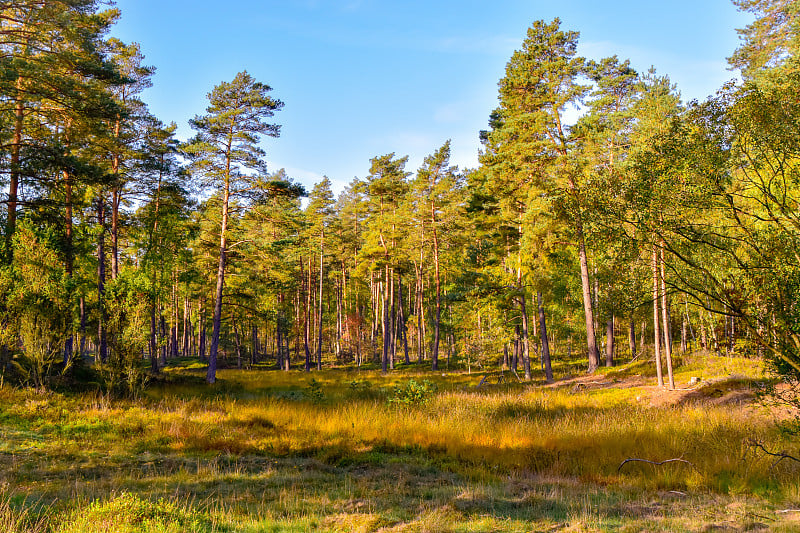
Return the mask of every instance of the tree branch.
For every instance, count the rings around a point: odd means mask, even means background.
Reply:
[[[800,462],[800,458],[795,457],[786,453],[782,452],[775,453],[768,450],[764,447],[763,443],[754,439],[749,439],[747,443],[749,447],[758,448],[766,454],[771,456],[779,458],[771,465],[770,469],[774,468],[774,467],[784,459],[790,459],[796,462]]]
[[[618,473],[625,464],[631,462],[642,462],[657,466],[663,465],[669,463],[677,462],[684,463],[689,465],[696,470],[697,470],[696,466],[692,463],[686,460],[679,458],[668,459],[663,461],[657,462],[644,459],[634,458],[628,458],[622,462],[618,468]]]

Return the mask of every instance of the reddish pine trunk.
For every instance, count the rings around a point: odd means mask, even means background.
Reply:
[[[653,287],[653,305],[654,327],[654,348],[657,377],[659,387],[663,387],[664,383],[661,366],[661,330],[659,312],[659,294],[658,255],[655,243],[653,246],[651,267],[652,271]]]
[[[98,307],[100,311],[100,315],[98,323],[98,355],[101,362],[105,363],[107,359],[106,320],[106,313],[104,300],[105,292],[106,270],[105,247],[105,215],[106,217],[104,198],[103,200],[102,193],[98,199],[97,209],[98,221],[100,228],[97,245],[98,269],[98,280],[97,284],[98,294]]]
[[[585,247],[582,224],[578,222],[579,255],[581,272],[581,279],[584,309],[588,354],[589,366],[588,370],[590,373],[595,371],[600,365],[600,358],[595,336],[594,325],[594,312],[592,302],[591,286],[589,273],[587,256]]]
[[[661,298],[662,316],[664,325],[663,330],[666,359],[666,363],[668,375],[669,389],[674,391],[675,387],[672,360],[672,344],[670,318],[667,291],[666,293],[665,276],[664,253],[663,247],[664,242],[662,239],[662,246],[660,252],[660,272]]]

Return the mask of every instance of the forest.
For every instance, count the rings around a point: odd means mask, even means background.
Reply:
[[[707,100],[682,102],[678,87],[655,69],[637,73],[626,59],[579,57],[579,35],[557,20],[532,22],[498,82],[498,104],[480,135],[479,165],[468,170],[451,164],[451,142],[432,147],[420,168],[408,168],[408,155],[379,153],[369,161],[369,175],[353,179],[337,197],[327,177],[308,190],[283,169],[267,169],[269,144],[281,135],[281,92],[244,71],[208,90],[206,109],[198,109],[188,141],[176,138],[177,124],[165,124],[140,99],[155,74],[138,46],[109,36],[121,11],[98,0],[13,0],[0,3],[0,180],[6,209],[0,215],[0,422],[6,459],[26,448],[13,439],[34,439],[19,432],[50,432],[80,448],[84,431],[104,446],[116,437],[142,439],[160,423],[165,442],[155,439],[142,452],[198,456],[231,476],[249,474],[248,456],[320,462],[336,468],[438,452],[455,466],[418,466],[435,469],[437,476],[463,475],[475,483],[477,464],[488,462],[503,471],[573,476],[593,484],[641,466],[634,486],[684,493],[693,487],[721,494],[757,494],[763,482],[768,502],[796,500],[796,417],[784,415],[799,405],[794,393],[800,383],[800,3],[794,0],[733,0],[755,22],[740,30],[740,48],[728,60],[736,78]],[[474,397],[461,398],[465,386],[490,391],[495,407],[517,424],[545,420],[573,432],[566,419],[599,407],[569,398],[587,385],[576,385],[555,400],[542,391],[575,377],[645,376],[641,385],[668,392],[682,388],[681,379],[721,372],[762,388],[769,400],[779,399],[766,418],[785,417],[757,429],[734,430],[742,420],[707,422],[753,453],[761,452],[757,472],[742,473],[722,459],[702,474],[637,465],[613,470],[622,460],[642,461],[638,447],[627,455],[599,457],[597,474],[577,457],[579,448],[563,447],[563,458],[509,445],[495,455],[479,447],[477,433],[453,452],[451,439],[418,436],[413,409],[472,428],[487,407]],[[176,531],[373,530],[408,521],[410,530],[507,530],[474,521],[486,508],[448,508],[461,517],[418,514],[416,522],[398,510],[412,505],[405,499],[386,512],[352,513],[372,517],[361,525],[315,521],[331,512],[284,501],[269,527],[225,526],[241,519],[235,497],[223,511],[209,504],[184,509],[175,488],[175,501],[146,505],[131,487],[107,505],[164,513]],[[74,516],[70,528],[54,525],[57,512],[75,512],[76,506],[42,508],[15,499],[19,493],[88,503],[134,481],[106,480],[104,488],[64,496],[64,488],[35,489],[21,487],[37,480],[38,465],[27,478],[5,478],[0,515],[9,531],[91,531]],[[532,516],[513,507],[491,512],[513,516],[520,530],[553,525],[541,517],[606,530],[587,504]],[[326,416],[352,429],[377,410],[401,418],[374,422],[397,428],[397,443],[361,427],[358,440],[346,454]],[[719,437],[713,428],[692,452],[649,439],[652,453],[645,462],[688,462],[696,471],[700,458],[690,458]],[[265,448],[236,424],[256,433],[280,426],[281,411],[293,413],[288,424],[311,441],[301,445],[278,432]],[[202,406],[213,406],[231,420],[178,430]],[[331,414],[340,398],[379,406],[352,419]],[[90,425],[72,435],[63,421],[69,411],[93,410]],[[665,435],[682,419],[723,414],[659,412]],[[695,530],[639,515],[641,530]],[[135,423],[120,414],[149,406],[163,412]],[[254,414],[250,395],[268,397],[273,412]],[[214,446],[215,431],[232,431],[239,443]],[[485,478],[485,499],[499,498],[505,488]],[[624,388],[610,386],[608,402],[630,401]],[[185,419],[163,428],[171,414],[183,410]],[[638,406],[630,424],[650,419]],[[623,524],[632,518],[607,501]]]

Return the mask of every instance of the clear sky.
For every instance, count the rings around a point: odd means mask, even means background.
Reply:
[[[463,168],[477,166],[478,135],[497,103],[497,84],[513,51],[519,47],[533,20],[561,17],[562,28],[581,32],[579,53],[595,60],[615,54],[643,72],[652,66],[676,83],[685,100],[706,98],[735,75],[727,69],[726,59],[738,45],[736,30],[751,21],[727,0],[403,0],[115,0],[123,16],[111,34],[127,42],[139,42],[148,64],[158,68],[151,87],[144,96],[154,114],[165,122],[176,121],[182,140],[193,134],[186,121],[206,111],[206,94],[220,81],[229,81],[242,69],[273,88],[272,95],[286,103],[274,120],[282,126],[281,138],[264,140],[271,172],[285,167],[289,175],[309,187],[326,174],[337,192],[354,177],[366,177],[371,157],[391,152],[410,156],[408,170],[416,171],[424,157],[452,138],[453,162]]]

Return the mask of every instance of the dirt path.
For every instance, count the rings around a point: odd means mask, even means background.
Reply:
[[[710,405],[719,405],[754,406],[758,404],[756,380],[739,376],[731,376],[706,380],[676,382],[676,390],[670,390],[657,386],[655,378],[636,375],[610,378],[605,376],[589,374],[567,378],[545,386],[549,388],[567,389],[574,393],[611,388],[638,388],[637,400],[655,407],[661,407],[699,403]]]

